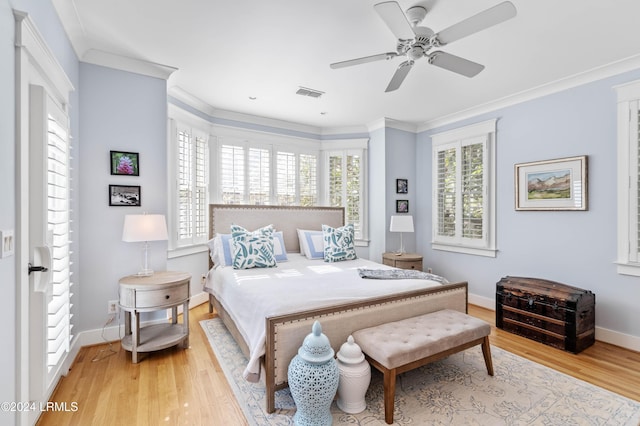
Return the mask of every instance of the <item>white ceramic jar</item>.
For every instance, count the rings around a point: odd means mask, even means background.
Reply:
[[[342,411],[353,414],[363,412],[366,408],[365,395],[370,383],[371,377],[371,371],[369,363],[365,359],[364,354],[359,346],[350,335],[337,354],[337,363],[340,375],[337,405]]]

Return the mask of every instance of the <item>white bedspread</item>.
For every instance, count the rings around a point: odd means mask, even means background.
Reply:
[[[218,267],[209,271],[205,285],[205,290],[212,293],[229,313],[250,348],[250,360],[244,372],[244,377],[253,379],[259,375],[259,359],[265,352],[266,331],[265,326],[265,318],[306,309],[317,308],[350,301],[357,301],[369,298],[441,285],[435,281],[419,279],[381,280],[363,279],[358,274],[357,268],[369,268],[390,269],[390,267],[363,259],[331,263],[327,263],[321,260],[309,260],[300,254],[288,254],[289,261],[280,263],[274,268],[235,270],[231,267]]]

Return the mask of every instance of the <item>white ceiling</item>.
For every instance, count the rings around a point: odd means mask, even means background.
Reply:
[[[528,91],[613,63],[637,65],[640,52],[638,29],[640,0],[511,0],[518,12],[515,18],[445,46],[442,50],[485,65],[484,71],[472,79],[429,65],[425,60],[418,61],[398,91],[388,93],[384,91],[401,58],[333,70],[328,67],[331,63],[395,50],[396,39],[372,7],[377,0],[52,0],[82,61],[98,63],[111,54],[176,68],[169,79],[169,87],[177,87],[198,98],[216,110],[243,113],[301,124],[321,129],[358,127],[386,118],[420,126],[497,100],[521,96]],[[398,0],[403,10],[417,4],[426,6],[429,11],[422,25],[438,31],[496,4],[502,0]],[[318,99],[295,95],[299,85],[326,93]]]

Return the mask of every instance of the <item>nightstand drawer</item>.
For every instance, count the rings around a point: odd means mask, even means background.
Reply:
[[[396,260],[395,265],[397,267],[403,269],[413,269],[421,271],[422,269],[422,261],[408,260],[407,261],[401,260]]]
[[[189,290],[188,286],[182,285],[180,286],[165,289],[151,290],[146,291],[142,290],[136,291],[136,308],[143,308],[156,307],[169,304],[174,305],[181,302],[189,297]]]

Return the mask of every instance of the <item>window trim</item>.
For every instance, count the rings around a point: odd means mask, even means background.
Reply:
[[[211,145],[210,124],[204,120],[169,104],[168,125],[168,162],[169,189],[167,214],[168,218],[168,228],[169,236],[167,258],[177,257],[193,252],[194,248],[199,251],[198,247],[206,243],[208,239],[209,217],[208,209],[205,207],[206,233],[202,238],[195,238],[189,242],[178,239],[178,223],[179,217],[178,210],[179,206],[178,197],[178,132],[180,128],[189,128],[193,137],[200,136],[205,138],[207,149],[205,170],[207,187],[205,192],[207,197],[206,205],[210,204],[210,189],[211,181],[210,177]]]
[[[432,238],[431,245],[432,249],[489,257],[496,257],[497,253],[496,240],[496,149],[496,129],[497,119],[493,119],[482,122],[435,134],[431,136],[432,146]],[[437,177],[438,172],[437,161],[437,153],[445,147],[462,147],[466,141],[478,138],[485,137],[484,150],[485,155],[484,162],[485,167],[484,174],[485,178],[484,189],[485,196],[484,206],[486,213],[484,220],[487,229],[483,239],[466,244],[465,239],[457,237],[443,239],[437,235],[438,225],[437,221],[438,217],[437,212],[438,208]],[[460,189],[457,184],[455,192],[459,193]]]
[[[640,221],[632,221],[637,215],[639,206],[638,197],[638,159],[640,139],[638,132],[638,113],[640,109],[640,79],[622,85],[614,86],[617,94],[617,199],[617,262],[617,273],[625,275],[640,276],[640,249],[637,242],[632,240],[631,235],[636,235],[640,226]],[[638,249],[632,254],[632,247]]]

